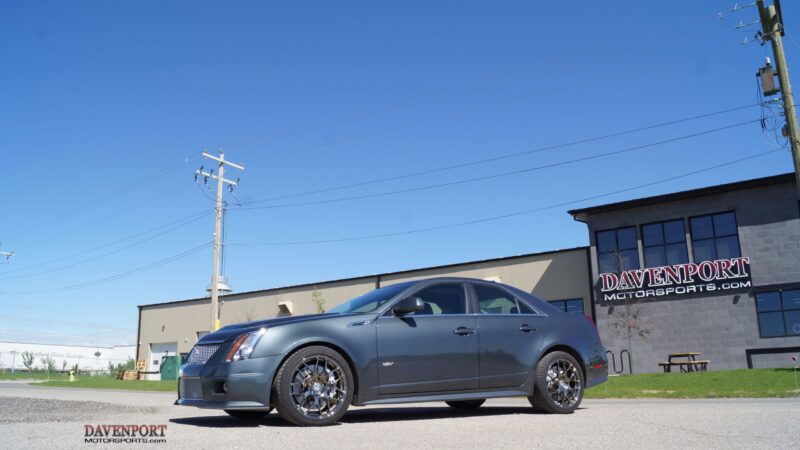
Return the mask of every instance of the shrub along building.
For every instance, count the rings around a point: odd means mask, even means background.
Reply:
[[[595,320],[606,348],[611,352],[619,370],[621,350],[631,351],[634,372],[660,371],[658,364],[673,352],[701,352],[701,358],[710,360],[709,369],[787,366],[790,352],[800,352],[800,207],[796,198],[793,173],[775,176],[570,211],[574,218],[588,225],[590,246],[531,254],[232,294],[222,297],[221,322],[225,324],[289,314],[309,314],[380,287],[408,280],[441,276],[463,276],[497,281],[524,289],[571,313],[582,313]],[[185,354],[210,329],[210,301],[208,297],[139,306],[138,358],[147,360],[150,371],[157,371],[163,355]]]

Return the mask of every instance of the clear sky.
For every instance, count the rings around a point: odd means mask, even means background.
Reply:
[[[0,6],[0,145],[3,173],[0,243],[17,254],[0,268],[0,340],[98,344],[134,343],[138,305],[201,296],[210,279],[211,247],[151,269],[128,274],[211,241],[214,222],[210,215],[184,225],[177,221],[213,206],[192,180],[203,150],[225,149],[227,157],[246,166],[235,194],[244,203],[500,156],[756,103],[755,70],[762,65],[766,47],[738,44],[758,30],[757,25],[738,32],[731,25],[756,20],[754,7],[731,14],[732,1],[505,2],[499,1],[391,1],[213,2],[4,1]],[[775,137],[754,123],[666,144],[556,167],[439,188],[334,203],[251,210],[233,210],[228,214],[226,272],[236,292],[249,290],[586,245],[587,230],[565,213],[567,209],[791,171],[791,157],[786,149],[740,163],[632,191],[504,219],[427,232],[345,242],[271,246],[233,244],[327,240],[436,227],[568,202],[705,168],[775,148]],[[410,189],[546,165],[679,137],[758,119],[762,109],[755,107],[637,133],[387,182],[257,204],[278,205]],[[785,22],[790,34],[800,22],[800,6],[784,1]],[[792,70],[800,59],[800,47],[787,35],[786,48]],[[124,274],[108,282],[84,284]]]

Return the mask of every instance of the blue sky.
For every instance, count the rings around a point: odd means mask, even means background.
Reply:
[[[125,250],[121,249],[172,227],[93,250],[213,207],[192,179],[202,151],[224,148],[228,157],[247,166],[235,195],[244,203],[493,157],[756,103],[755,72],[768,52],[757,44],[739,45],[756,27],[737,32],[730,25],[758,17],[753,8],[730,14],[731,1],[682,1],[662,4],[637,1],[516,2],[462,1],[410,2],[4,2],[0,7],[0,150],[4,163],[0,243],[17,254],[0,268],[0,340],[100,344],[132,343],[135,339],[136,305],[201,296],[210,279],[211,247],[151,270],[76,289],[60,289],[122,274],[194,248],[212,239],[213,223],[210,215]],[[673,176],[776,148],[773,136],[755,123],[676,142],[544,170],[441,188],[327,204],[229,212],[226,240],[232,244],[326,240],[434,227],[566,202]],[[532,214],[437,231],[368,240],[281,246],[230,246],[225,268],[235,289],[240,291],[586,245],[587,231],[560,207]],[[331,199],[450,182],[585,157],[758,119],[761,111],[756,107],[676,125],[422,176],[269,203],[262,205]],[[584,206],[791,171],[791,154],[783,150],[741,163],[602,199],[569,205]],[[785,1],[784,13],[790,34],[800,14],[798,5]],[[786,37],[789,66],[800,57],[797,43]],[[727,26],[715,16],[722,10]]]

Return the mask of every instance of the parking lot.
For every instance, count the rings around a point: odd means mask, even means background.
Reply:
[[[575,415],[553,416],[533,413],[524,399],[491,400],[477,412],[460,412],[438,403],[352,408],[339,425],[311,429],[288,426],[274,413],[260,421],[242,422],[213,411],[173,406],[174,394],[162,393],[36,387],[17,382],[0,382],[0,431],[4,448],[65,448],[88,447],[123,448],[134,444],[84,444],[85,425],[166,425],[165,443],[145,445],[150,447],[195,448],[504,448],[512,447],[571,448],[586,446],[609,448],[674,447],[797,448],[800,435],[797,423],[800,418],[800,399],[634,400],[587,400]]]

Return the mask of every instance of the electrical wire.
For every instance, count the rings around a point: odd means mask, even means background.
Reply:
[[[39,263],[0,272],[0,275],[6,275],[11,273],[15,273],[40,267],[90,253],[120,243],[148,234],[195,217],[202,217],[214,211],[205,209],[195,213],[158,226],[135,234],[84,250]]]
[[[602,153],[521,169],[484,176],[469,178],[455,181],[428,185],[411,188],[330,199],[314,201],[290,203],[274,205],[243,207],[230,210],[237,211],[283,208],[326,204],[380,197],[427,190],[499,178],[568,165],[607,157],[644,149],[710,134],[762,121],[760,118],[748,121],[742,122],[677,137]]]
[[[179,163],[171,164],[145,176],[139,178],[134,181],[79,206],[70,209],[41,222],[4,236],[2,240],[7,240],[12,237],[23,235],[42,228],[87,210],[97,205],[136,189],[141,186],[147,181],[156,179],[186,165],[189,161],[189,157]]]
[[[0,280],[4,280],[25,278],[50,273],[75,267],[83,264],[92,262],[137,246],[177,230],[183,227],[199,220],[212,212],[207,211],[200,215],[184,221],[175,226],[156,234],[132,243],[128,245],[102,254],[65,265],[37,272],[7,277],[0,277]]]
[[[343,238],[300,241],[252,243],[228,243],[229,246],[251,247],[258,246],[290,246],[335,243],[375,239],[407,235],[453,228],[505,219],[534,213],[546,210],[598,199],[647,187],[668,182],[758,158],[782,150],[781,147],[743,157],[674,176],[609,192],[541,207],[467,221],[404,231],[366,235]]]
[[[164,265],[184,258],[208,248],[213,243],[210,241],[203,244],[180,253],[146,265],[124,272],[107,277],[81,283],[65,286],[53,288],[35,290],[11,292],[0,292],[0,295],[23,295],[49,293],[66,291],[91,287],[129,277]]]
[[[446,166],[360,182],[336,186],[303,192],[244,202],[241,205],[250,205],[335,191],[381,183],[468,167],[502,160],[547,151],[608,139],[634,133],[706,118],[759,106],[759,102],[721,110],[673,120],[598,136],[591,137],[568,142],[545,146],[525,151],[517,152]]]
[[[140,207],[150,204],[168,197],[182,191],[190,188],[191,186],[186,185],[168,192],[164,194],[160,194],[145,201],[133,205],[110,215],[104,217],[84,224],[66,231],[21,247],[17,246],[15,249],[15,253],[19,254],[20,251],[26,249],[38,246],[45,243],[52,241],[73,233],[77,231],[81,231],[92,226],[96,225],[120,216]]]

